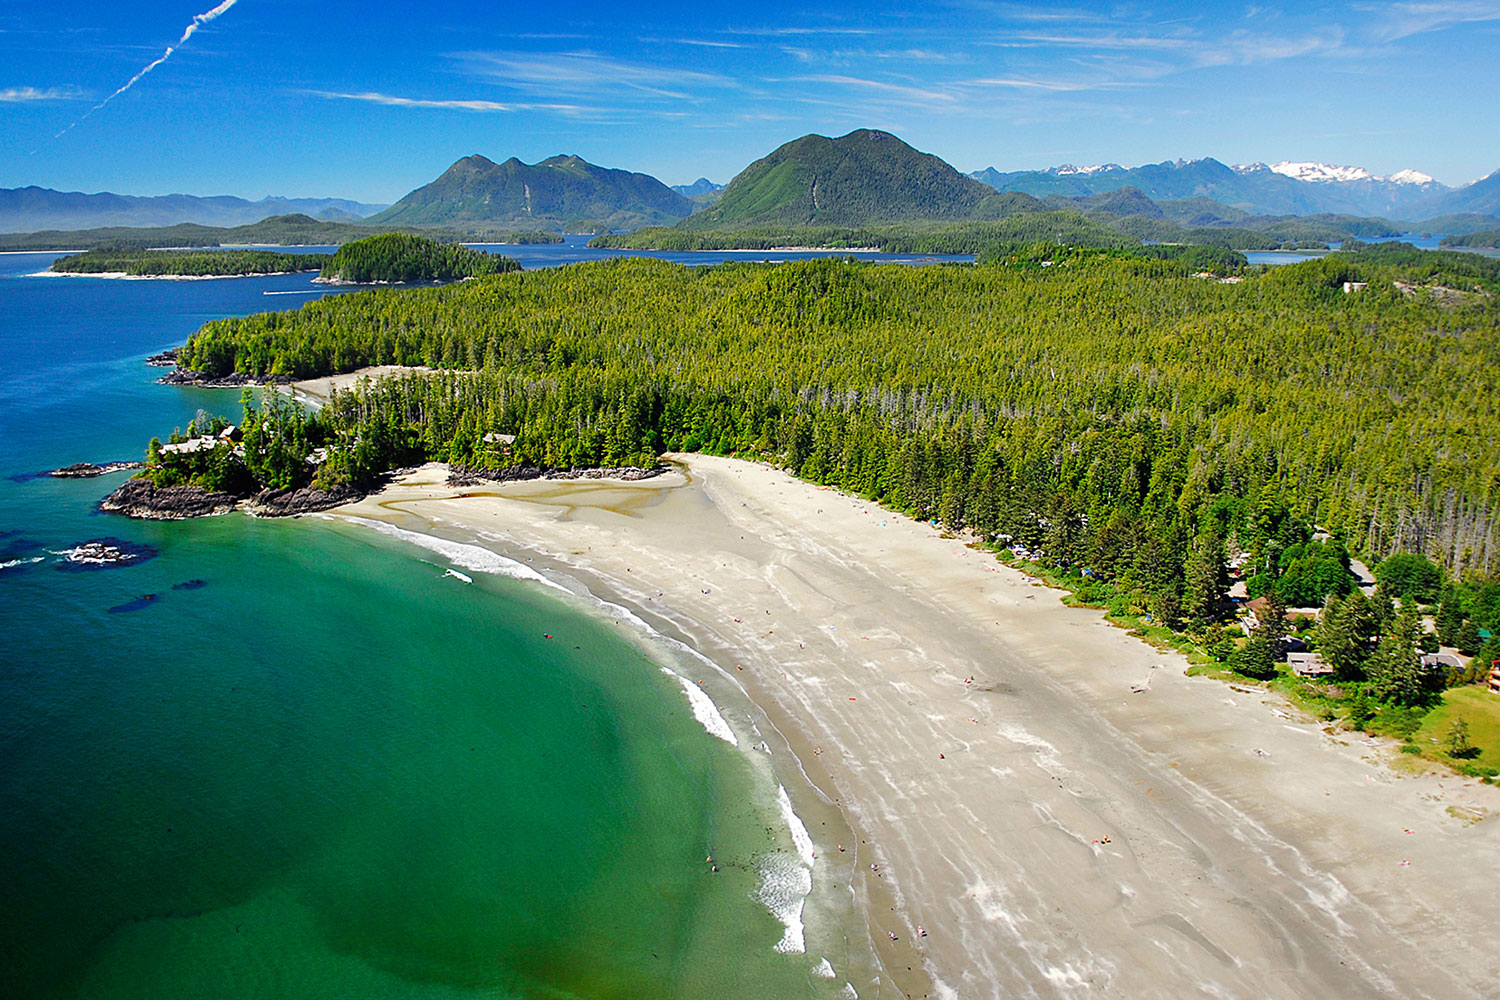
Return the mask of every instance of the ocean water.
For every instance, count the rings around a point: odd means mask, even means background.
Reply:
[[[811,847],[765,757],[713,734],[713,709],[688,698],[678,673],[693,668],[577,600],[470,560],[338,519],[256,520],[239,515],[166,525],[96,514],[96,502],[124,476],[62,481],[31,474],[66,464],[137,457],[148,437],[185,425],[200,407],[235,415],[239,392],[157,386],[144,356],[180,343],[206,319],[294,305],[326,292],[301,276],[182,282],[33,277],[54,255],[0,255],[0,795],[0,997],[822,997],[872,978],[857,914],[831,912],[796,929]],[[128,567],[68,571],[58,553],[79,542],[108,536],[144,555]],[[815,974],[828,956],[840,976]]]

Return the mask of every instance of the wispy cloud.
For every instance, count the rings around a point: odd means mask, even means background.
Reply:
[[[947,103],[955,100],[953,95],[945,92],[851,76],[827,74],[790,77],[793,82],[806,82],[828,84],[876,92],[886,95],[909,99],[922,103]]]
[[[1377,19],[1371,34],[1379,41],[1388,42],[1418,34],[1447,28],[1459,24],[1500,20],[1500,4],[1490,0],[1430,0],[1430,2],[1403,2],[1378,5],[1361,5],[1359,9],[1374,12]]]
[[[39,88],[27,86],[0,89],[0,103],[23,103],[68,100],[76,98],[78,94],[70,89],[56,88]]]
[[[590,109],[568,104],[503,102],[474,99],[434,99],[412,98],[375,92],[340,92],[309,90],[302,93],[326,99],[354,101],[403,108],[452,110],[475,112],[508,113],[531,111],[548,111],[568,114],[584,112]]]
[[[471,74],[530,93],[594,96],[610,88],[625,87],[639,94],[674,100],[691,100],[696,96],[694,88],[738,89],[738,84],[731,78],[715,74],[610,58],[590,52],[542,53],[502,52],[471,52],[456,55]]]
[[[1047,92],[1079,92],[1083,91],[1123,89],[1141,85],[1136,81],[1111,80],[1101,81],[1051,79],[1040,79],[1020,77],[995,77],[974,80],[969,82],[971,86],[1003,88]]]
[[[116,97],[128,90],[156,68],[168,60],[176,50],[180,48],[204,25],[216,19],[233,7],[239,0],[225,0],[208,11],[194,16],[175,45],[168,46],[162,55],[148,64],[119,88],[86,112],[76,121],[70,124],[53,138],[59,138],[95,112],[100,110]]]

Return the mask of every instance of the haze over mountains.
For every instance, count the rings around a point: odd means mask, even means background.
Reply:
[[[1422,230],[1459,235],[1500,225],[1500,170],[1463,188],[1450,188],[1413,169],[1380,178],[1361,168],[1297,161],[1229,166],[1212,158],[1170,161],[1130,168],[1112,164],[1004,173],[989,167],[966,176],[937,156],[918,151],[890,133],[863,128],[835,138],[812,134],[790,141],[751,163],[725,186],[705,179],[672,188],[645,174],[597,166],[575,155],[559,155],[528,165],[513,157],[499,163],[477,154],[465,157],[388,208],[335,198],[309,199],[166,196],[146,198],[108,194],[63,193],[35,187],[0,191],[0,231],[25,232],[109,227],[158,227],[184,223],[228,227],[295,212],[325,220],[389,227],[435,227],[467,233],[532,230],[587,232],[669,226],[694,231],[800,226],[840,227],[990,221],[1021,213],[1063,210],[1081,213],[1139,238],[1165,242],[1179,238],[1172,228],[1241,227],[1292,241],[1401,233],[1404,223],[1423,223]],[[1309,225],[1275,228],[1289,216]]]
[[[202,197],[190,195],[136,196],[107,193],[64,192],[33,186],[0,190],[0,232],[31,232],[50,229],[71,230],[105,227],[160,227],[185,223],[230,227],[244,225],[277,215],[302,214],[326,221],[355,222],[382,210],[388,206],[334,198],[293,198],[269,197],[254,201],[231,196]]]
[[[1414,219],[1464,212],[1494,212],[1500,205],[1484,186],[1496,183],[1495,174],[1462,188],[1452,189],[1415,170],[1404,170],[1385,178],[1374,175],[1362,168],[1286,161],[1271,165],[1260,163],[1232,167],[1212,158],[1179,160],[1128,168],[1115,164],[1081,167],[1066,165],[1038,171],[999,172],[991,166],[970,175],[998,190],[1017,191],[1037,196],[1086,197],[1132,186],[1156,201],[1204,197],[1253,214],[1284,215],[1331,213]]]

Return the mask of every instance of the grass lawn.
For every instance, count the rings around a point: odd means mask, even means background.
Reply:
[[[1422,747],[1424,755],[1446,759],[1446,738],[1454,720],[1461,716],[1467,724],[1470,742],[1483,750],[1479,756],[1465,762],[1481,767],[1500,768],[1500,695],[1490,693],[1484,686],[1470,685],[1445,691],[1442,704],[1428,713],[1411,741]]]

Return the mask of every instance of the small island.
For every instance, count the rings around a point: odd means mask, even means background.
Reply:
[[[428,238],[398,233],[388,233],[344,244],[323,269],[319,282],[359,284],[425,282],[445,282],[522,270],[519,263],[512,259],[453,243],[441,243]]]
[[[325,269],[333,255],[322,253],[297,254],[266,250],[151,250],[120,248],[101,248],[60,258],[52,263],[51,270],[56,273],[86,275],[120,275],[134,277],[224,277],[281,274]]]

